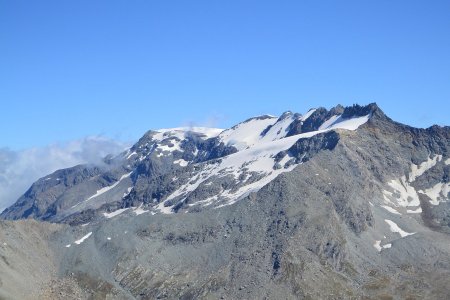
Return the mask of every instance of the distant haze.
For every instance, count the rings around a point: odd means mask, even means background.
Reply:
[[[84,163],[98,163],[108,154],[113,154],[118,153],[128,146],[125,143],[102,137],[92,136],[62,144],[50,145],[38,148],[32,148],[20,151],[13,151],[6,148],[0,149],[0,212],[15,202],[30,186],[35,181],[40,178],[61,168],[65,168]]]

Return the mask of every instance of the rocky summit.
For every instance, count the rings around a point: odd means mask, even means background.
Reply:
[[[0,299],[449,299],[450,292],[450,127],[413,128],[393,121],[375,104],[359,106],[310,109],[306,114],[287,112],[278,117],[265,115],[248,119],[228,129],[194,127],[150,130],[134,145],[119,155],[105,157],[101,165],[80,165],[52,173],[38,180],[10,207],[0,214]]]

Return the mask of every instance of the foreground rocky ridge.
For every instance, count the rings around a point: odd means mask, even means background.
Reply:
[[[3,221],[0,242],[8,244],[0,248],[0,276],[0,298],[33,298],[32,294],[24,295],[10,287],[20,286],[21,275],[36,283],[30,290],[39,291],[41,297],[66,299],[67,295],[73,294],[79,297],[134,299],[174,298],[235,299],[346,299],[350,298],[439,299],[448,298],[450,279],[449,206],[448,202],[450,129],[435,126],[428,129],[417,129],[393,122],[375,105],[365,107],[337,108],[337,113],[349,120],[369,115],[369,119],[355,130],[335,129],[300,137],[291,146],[273,156],[272,170],[287,169],[254,191],[240,196],[240,201],[213,209],[225,202],[214,202],[210,206],[190,205],[213,193],[197,188],[174,200],[189,199],[183,201],[163,202],[180,187],[176,184],[167,192],[160,187],[171,183],[174,175],[180,177],[200,174],[208,165],[208,161],[219,159],[228,154],[242,152],[255,140],[247,139],[246,144],[220,143],[217,138],[202,138],[196,144],[195,158],[179,158],[176,150],[166,162],[158,163],[156,159],[140,160],[140,151],[154,133],[149,133],[126,154],[125,158],[133,153],[139,171],[129,177],[134,186],[128,194],[115,201],[75,213],[59,220],[73,226],[25,221],[15,222]],[[321,125],[335,115],[318,109],[302,122],[297,115],[282,139],[319,130]],[[225,178],[218,176],[210,177],[213,185],[241,189],[225,174]],[[38,251],[31,246],[16,251],[34,236],[38,237]],[[50,266],[54,272],[48,277],[33,275]],[[172,168],[174,159],[189,160],[188,165]],[[33,261],[26,270],[10,261]],[[201,143],[218,150],[202,154]],[[35,234],[27,228],[41,228],[45,234]],[[13,272],[20,275],[11,277],[14,284],[4,281]],[[128,169],[116,175],[115,180],[129,173]],[[75,177],[67,182],[84,181],[84,177]],[[31,252],[43,259],[30,259]],[[151,172],[159,172],[157,178],[152,179]],[[270,176],[261,172],[252,176],[262,176]],[[99,170],[89,167],[95,175]]]

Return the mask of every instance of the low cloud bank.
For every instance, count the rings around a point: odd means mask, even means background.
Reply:
[[[125,149],[128,145],[122,142],[98,136],[92,136],[62,144],[56,144],[38,148],[34,148],[18,151],[13,151],[6,148],[0,148],[0,212],[7,208],[12,204],[38,179],[59,169],[71,167],[78,164],[91,163],[96,164],[101,162],[102,158],[109,154],[117,154]]]

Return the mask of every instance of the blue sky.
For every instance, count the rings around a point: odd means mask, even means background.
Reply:
[[[137,139],[148,129],[194,124],[228,127],[248,117],[264,113],[279,114],[287,110],[305,112],[311,107],[323,106],[329,108],[339,103],[344,104],[377,102],[387,114],[396,120],[415,126],[426,127],[433,124],[450,125],[450,1],[163,1],[12,1],[0,0],[0,100],[2,115],[0,119],[0,146],[16,150],[75,140],[91,135],[101,135],[114,139],[130,141]]]

